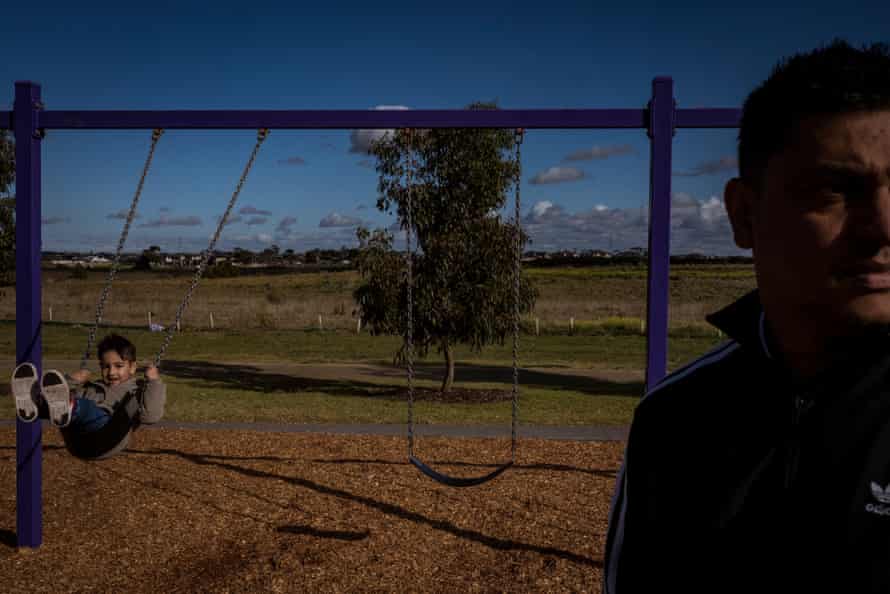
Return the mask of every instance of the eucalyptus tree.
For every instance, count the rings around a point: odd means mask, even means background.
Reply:
[[[374,143],[371,148],[379,178],[377,208],[383,212],[396,214],[398,229],[409,229],[408,208],[410,200],[410,230],[416,246],[409,255],[412,259],[413,343],[418,356],[425,357],[432,347],[441,353],[446,363],[441,391],[450,391],[454,378],[454,346],[467,343],[476,353],[491,344],[502,344],[514,328],[514,270],[519,276],[519,315],[532,310],[538,293],[522,273],[516,250],[516,234],[510,190],[516,188],[521,168],[513,152],[518,138],[513,130],[495,129],[396,130]],[[354,294],[362,321],[374,334],[406,335],[409,313],[405,255],[395,251],[390,230],[359,228],[357,232],[360,248],[356,263],[362,279]],[[475,103],[468,109],[497,109],[493,104]],[[529,238],[519,230],[520,254]],[[404,361],[404,343],[396,354],[396,361]],[[499,214],[506,205],[508,215]]]

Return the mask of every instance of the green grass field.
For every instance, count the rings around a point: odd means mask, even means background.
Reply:
[[[272,378],[249,364],[301,363],[306,364],[389,364],[398,342],[394,337],[375,337],[331,331],[192,331],[176,335],[166,357],[173,371],[165,376],[170,394],[167,418],[185,421],[244,421],[394,423],[406,421],[405,401],[386,396],[396,387],[407,385],[402,376],[369,381],[331,380],[308,386],[280,387],[280,378]],[[560,369],[569,379],[540,372],[521,374],[521,417],[523,423],[560,425],[628,423],[643,388],[639,380],[617,383],[590,381],[590,389],[583,389],[584,380],[570,375],[572,369],[638,371],[644,367],[646,345],[644,336],[630,335],[555,335],[522,337],[520,362],[524,366]],[[510,404],[450,404],[418,402],[417,420],[430,423],[509,423]],[[461,382],[462,371],[471,368],[508,369],[512,350],[506,345],[486,349],[478,355],[463,347],[457,349],[457,387],[509,389],[509,384],[501,382]],[[42,334],[45,359],[79,359],[85,345],[87,328],[47,323]],[[669,341],[669,369],[674,369],[714,346],[720,340],[714,336],[672,336]],[[161,346],[162,334],[141,330],[108,328],[128,335],[139,348],[140,362],[148,359]],[[14,359],[14,328],[11,321],[0,323],[0,356]],[[12,400],[8,397],[0,401],[0,417],[13,418]],[[437,387],[437,380],[417,380],[418,387]],[[190,362],[195,369],[181,374],[175,369]],[[433,353],[423,363],[439,363]]]
[[[352,272],[205,279],[192,304],[183,331],[175,336],[165,358],[172,363],[162,370],[169,387],[167,419],[187,421],[257,421],[355,423],[400,423],[406,420],[406,402],[395,394],[407,385],[403,373],[390,367],[387,375],[356,378],[346,372],[356,364],[391,365],[398,338],[356,333],[350,294],[359,278]],[[646,269],[641,267],[533,268],[527,272],[542,293],[533,315],[523,320],[519,365],[535,370],[520,374],[520,417],[522,423],[560,425],[628,423],[643,391],[642,374],[645,368],[646,340],[640,331],[645,305]],[[702,322],[703,314],[728,303],[754,286],[753,272],[746,266],[689,266],[672,268],[668,371],[675,369],[724,340]],[[78,360],[85,346],[89,320],[104,274],[95,270],[85,279],[75,279],[61,271],[44,271],[44,320],[50,303],[55,303],[55,322],[45,321],[42,334],[44,359]],[[182,280],[161,274],[123,273],[116,282],[104,332],[115,330],[128,336],[137,346],[141,363],[151,359],[159,347],[164,335],[147,331],[141,311],[153,310],[162,324],[174,308]],[[511,343],[477,352],[458,346],[455,387],[509,390]],[[421,401],[416,404],[416,419],[423,423],[509,423],[510,404],[449,404]],[[0,358],[15,359],[14,292],[6,290],[0,301]],[[294,371],[270,372],[268,367],[285,364],[344,365],[344,377],[307,381]],[[1,387],[0,418],[13,418],[14,412],[7,385]],[[619,372],[624,381],[604,381],[588,371]],[[418,387],[438,387],[435,371],[418,381]],[[217,329],[195,323],[216,311]],[[438,354],[433,351],[423,365],[441,365]],[[318,330],[317,315],[325,316],[324,330]]]

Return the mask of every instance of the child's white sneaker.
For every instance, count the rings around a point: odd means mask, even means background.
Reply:
[[[67,382],[62,374],[54,370],[50,370],[45,372],[41,381],[41,387],[44,398],[48,405],[50,418],[53,423],[59,427],[65,427],[70,423],[72,415],[74,400]]]
[[[25,422],[32,422],[36,420],[38,416],[38,410],[36,401],[39,396],[36,389],[37,377],[37,371],[35,366],[30,363],[23,363],[16,367],[12,374],[11,383],[12,393],[15,399],[16,407],[16,413],[19,419]]]

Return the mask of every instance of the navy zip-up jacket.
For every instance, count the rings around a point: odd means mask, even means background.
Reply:
[[[759,296],[756,290],[706,319],[732,339],[660,381],[636,408],[612,504],[606,546],[603,589],[606,594],[646,592],[890,592],[890,335],[885,328],[847,345],[845,361],[804,384],[793,383],[790,372],[770,346]]]

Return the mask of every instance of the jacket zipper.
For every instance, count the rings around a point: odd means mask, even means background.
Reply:
[[[808,403],[807,399],[799,394],[795,394],[793,398],[792,414],[790,435],[789,440],[786,457],[785,476],[785,490],[790,489],[796,474],[800,451],[800,443],[799,430],[800,420],[805,409]]]

